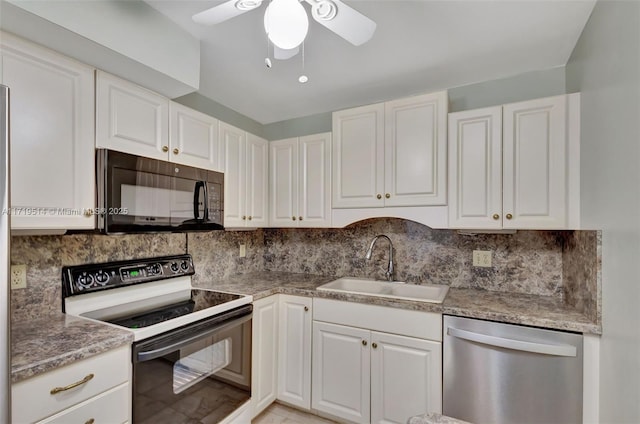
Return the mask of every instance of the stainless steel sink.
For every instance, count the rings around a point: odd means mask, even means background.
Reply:
[[[353,277],[343,277],[318,287],[317,289],[323,291],[331,291],[374,296],[435,303],[442,303],[448,292],[449,286],[429,284],[421,285],[408,284],[400,282],[390,282]]]

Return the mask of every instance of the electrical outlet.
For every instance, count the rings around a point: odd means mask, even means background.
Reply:
[[[239,257],[242,258],[246,257],[246,245],[244,244],[240,244],[239,247]]]
[[[491,251],[473,250],[473,266],[480,267],[492,267],[492,258]]]
[[[12,265],[10,274],[10,285],[11,289],[15,289],[26,288],[26,265]]]

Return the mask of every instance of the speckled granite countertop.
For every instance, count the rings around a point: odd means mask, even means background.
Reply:
[[[407,424],[470,424],[469,422],[450,417],[435,413],[430,413],[426,414],[412,417],[408,420]]]
[[[235,275],[221,280],[199,283],[197,287],[250,295],[256,300],[278,293],[305,296],[329,298],[339,300],[416,310],[435,312],[466,317],[492,320],[509,323],[594,334],[601,334],[601,327],[592,321],[585,315],[554,298],[538,296],[470,289],[450,288],[443,304],[400,300],[377,297],[316,290],[317,287],[337,278],[316,275],[276,272],[262,272]]]
[[[276,272],[262,272],[237,275],[221,280],[197,284],[201,288],[250,295],[256,300],[275,294],[286,294],[316,297],[447,314],[555,329],[595,334],[601,334],[601,327],[590,320],[583,314],[555,299],[546,297],[480,290],[451,288],[443,304],[389,299],[377,297],[316,290],[317,287],[337,278],[316,275]],[[109,326],[60,313],[27,322],[12,323],[12,383],[17,382],[85,358],[93,356],[133,341],[132,333]]]
[[[132,342],[133,334],[127,331],[60,313],[27,322],[12,322],[11,333],[11,381],[15,383],[62,366],[81,360]]]

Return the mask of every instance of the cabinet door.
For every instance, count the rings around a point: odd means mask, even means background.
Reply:
[[[314,321],[313,325],[312,382],[312,408],[356,423],[368,423],[370,418],[370,366],[369,331],[356,328]]]
[[[221,155],[224,159],[224,225],[227,227],[244,227],[246,224],[246,195],[245,191],[246,183],[246,166],[245,147],[246,137],[245,132],[221,121],[219,124],[219,136],[221,151]]]
[[[384,333],[371,332],[371,423],[406,423],[411,416],[422,414],[426,412],[434,412],[441,413],[442,403],[442,347],[441,343]]]
[[[169,160],[180,164],[219,171],[220,165],[218,135],[218,120],[205,114],[199,112],[174,102],[170,102],[169,139],[170,151]]]
[[[91,229],[95,227],[94,216],[85,216],[83,209],[95,208],[94,105],[94,84],[93,69],[51,51],[32,44],[6,33],[1,33],[1,83],[10,87],[11,138],[11,205],[18,210],[28,208],[37,213],[27,214],[16,212],[11,219],[12,229],[60,230],[73,229]]]
[[[280,295],[279,322],[278,399],[292,405],[308,410],[311,406],[311,364],[312,298],[284,295]]]
[[[276,399],[277,391],[277,361],[278,339],[278,295],[257,300],[253,304],[252,338],[252,418],[256,416],[272,403]]]
[[[298,227],[298,138],[291,138],[289,139],[280,140],[270,142],[270,188],[271,192],[270,197],[270,225],[274,227]]]
[[[449,140],[448,144],[449,166],[449,228],[494,229],[502,228],[502,107],[494,107],[449,114]]]
[[[567,149],[566,126],[566,95],[505,105],[503,109],[504,122],[503,139],[503,198],[504,228],[534,229],[565,229],[567,210],[566,205],[567,187],[566,153]]]
[[[298,218],[300,227],[330,227],[331,223],[331,133],[323,133],[299,138],[299,175],[298,179],[299,197]]]
[[[446,136],[447,104],[447,92],[441,92],[392,101],[385,104],[385,206],[412,206],[445,205],[447,200],[446,191],[446,157],[447,140]]]
[[[377,104],[336,112],[333,115],[332,178],[333,178],[332,203],[332,208],[384,207],[383,193],[384,187],[384,104]]]
[[[169,143],[168,138],[169,131],[168,120],[168,99],[158,94],[111,75],[98,71],[96,75],[96,147],[107,148],[137,155],[163,160],[167,160]]]
[[[246,184],[245,188],[246,198],[246,204],[247,226],[254,227],[264,227],[268,225],[269,179],[268,164],[269,160],[268,155],[268,141],[251,134],[247,133],[246,150]]]

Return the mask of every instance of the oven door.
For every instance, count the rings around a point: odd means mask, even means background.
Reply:
[[[133,344],[133,423],[184,422],[219,422],[251,398],[251,331],[252,305],[247,305],[196,323]]]

